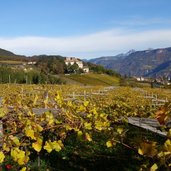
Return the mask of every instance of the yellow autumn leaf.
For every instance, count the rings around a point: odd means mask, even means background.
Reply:
[[[49,119],[49,120],[48,124],[51,125],[54,123],[54,119]]]
[[[110,140],[106,142],[106,146],[109,148],[113,146],[112,142]]]
[[[26,160],[25,155],[22,151],[19,155],[18,160],[19,161],[17,161],[19,165],[24,165],[26,162],[25,158]]]
[[[141,148],[138,148],[138,152],[141,156],[142,155],[144,154]]]
[[[78,137],[80,137],[84,134],[83,133],[82,131],[78,131],[77,134]]]
[[[69,125],[66,125],[65,128],[67,131],[70,130],[74,129]]]
[[[73,105],[71,101],[67,101],[67,106],[72,107]]]
[[[149,157],[154,157],[157,153],[157,151],[156,142],[145,142],[141,143],[139,148],[138,149],[138,153],[141,155],[145,155]]]
[[[9,152],[10,150],[10,149],[5,142],[4,144],[3,142],[3,150]]]
[[[25,163],[25,152],[21,150],[20,150],[17,157],[18,159],[18,161],[17,161],[19,165],[24,165]]]
[[[95,124],[95,128],[100,131],[103,129],[103,123],[100,121],[96,121]]]
[[[171,137],[171,129],[169,129],[168,134],[168,135],[166,136]]]
[[[34,143],[32,143],[32,147],[33,147],[35,151],[40,152],[42,148],[42,145],[36,142]]]
[[[27,137],[29,137],[34,140],[36,139],[34,135],[34,130],[29,128],[26,128],[25,133]]]
[[[160,158],[164,156],[164,152],[163,151],[157,154],[159,155],[156,155]]]
[[[29,156],[25,154],[25,151],[24,154],[22,157],[19,157],[18,162],[19,165],[23,165],[27,163],[29,160]]]
[[[48,98],[47,98],[43,101],[44,103],[44,107],[47,108],[48,106]]]
[[[5,116],[5,112],[3,108],[0,108],[0,118],[1,118]]]
[[[37,124],[36,127],[39,133],[40,132],[43,130],[43,129],[41,125]]]
[[[109,116],[103,113],[101,113],[100,116],[102,118],[105,120],[107,120],[107,116]]]
[[[44,113],[46,114],[46,120],[48,123],[48,125],[52,125],[54,122],[55,121],[54,118],[53,114],[49,112]]]
[[[85,129],[90,130],[92,130],[92,124],[87,122],[85,122],[84,125]]]
[[[89,101],[84,101],[84,105],[86,108],[89,104]]]
[[[37,99],[38,101],[38,96],[36,95],[33,102],[33,106],[36,105]]]
[[[18,148],[14,148],[12,149],[11,150],[11,157],[13,157],[14,161],[18,162],[19,165],[23,165],[27,162],[29,161],[27,160],[26,159],[25,152],[21,150]]]
[[[60,149],[62,149],[60,145],[62,143],[59,139],[59,141],[56,141],[52,142],[53,148],[54,150],[58,152],[62,150]]]
[[[5,158],[5,156],[3,152],[1,150],[0,155],[0,163],[4,163],[3,162]]]
[[[49,154],[53,149],[53,145],[51,141],[46,141],[44,147],[43,147]]]
[[[87,133],[85,134],[86,140],[91,141],[92,141],[92,139],[90,135],[90,134]]]
[[[57,96],[56,94],[55,100],[59,106],[60,108],[62,106],[63,98],[61,97],[59,92],[57,92]]]
[[[9,138],[18,146],[20,146],[20,144],[19,140],[16,136],[10,135]]]
[[[20,169],[20,171],[26,171],[27,168],[26,167],[22,167],[24,168]]]
[[[36,142],[32,143],[32,147],[33,147],[35,151],[40,152],[42,148],[42,139],[39,138]]]
[[[169,152],[171,152],[171,140],[169,139],[167,140],[166,141],[164,145],[165,149]]]
[[[11,149],[11,156],[15,159],[13,160],[18,160],[16,158],[18,153],[17,153],[16,149],[12,148],[14,149]]]
[[[117,130],[118,133],[121,134],[122,134],[124,130],[122,129],[124,128],[118,127]]]
[[[88,114],[87,117],[87,118],[91,118],[93,115],[92,114]]]
[[[92,114],[97,115],[98,114],[96,109],[94,108],[91,110]]]
[[[155,171],[159,168],[158,167],[156,163],[154,164],[153,165],[150,169],[150,171]]]
[[[80,107],[79,105],[78,111],[81,112],[85,111],[86,110],[85,106],[81,105]]]
[[[61,148],[64,146],[61,140],[58,140],[58,144],[62,147]]]
[[[60,100],[61,98],[59,92],[57,92],[57,94],[55,98],[55,100]]]
[[[53,150],[57,151],[57,152],[61,151],[61,150],[63,146],[63,145],[61,140],[51,142],[50,140],[48,141],[46,141],[45,144],[44,149],[49,153]]]
[[[170,155],[171,153],[171,152],[163,152],[165,156]]]

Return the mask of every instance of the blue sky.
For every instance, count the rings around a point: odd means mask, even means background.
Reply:
[[[151,48],[159,48],[171,46],[171,16],[170,12],[171,8],[171,0],[0,0],[0,48],[4,48],[12,51],[18,54],[30,55],[49,54],[56,54],[67,56],[74,56],[82,58],[89,58],[112,55],[125,52],[131,49],[140,50]]]

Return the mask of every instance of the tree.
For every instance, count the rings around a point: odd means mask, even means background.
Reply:
[[[70,73],[77,73],[79,71],[79,67],[77,63],[72,64],[74,65],[68,64],[67,67],[67,72]]]

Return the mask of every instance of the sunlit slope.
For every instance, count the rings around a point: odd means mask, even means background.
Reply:
[[[72,81],[70,82],[74,81],[76,83],[86,85],[99,85],[108,86],[119,85],[119,83],[120,79],[114,76],[111,76],[103,74],[96,74],[91,73],[87,74],[83,74],[79,75],[79,74],[66,75],[64,76]]]

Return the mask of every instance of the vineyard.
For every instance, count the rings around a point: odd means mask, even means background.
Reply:
[[[5,84],[0,86],[0,159],[0,170],[11,170],[15,171],[40,170],[44,171],[65,170],[81,170],[85,171],[102,170],[120,170],[124,171],[138,170],[142,171],[147,170],[155,171],[156,170],[171,170],[171,164],[171,91],[166,89],[134,88],[114,86],[109,87],[99,86],[71,86],[63,85],[59,86],[55,85],[21,85]]]

